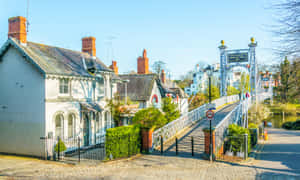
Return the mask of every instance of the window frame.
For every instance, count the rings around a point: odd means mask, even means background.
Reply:
[[[65,96],[70,95],[71,86],[71,82],[70,79],[64,78],[60,79],[59,80],[59,86],[58,84],[59,95]],[[65,88],[67,88],[67,92],[65,92],[66,89]],[[61,90],[62,90],[64,91],[62,92]],[[63,89],[62,89],[60,88],[64,88]]]

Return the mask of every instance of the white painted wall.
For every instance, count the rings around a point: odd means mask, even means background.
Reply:
[[[147,105],[147,107],[151,107],[152,106],[152,102],[151,101],[154,94],[156,94],[158,98],[158,108],[161,108],[162,106],[162,96],[159,90],[158,86],[156,82],[155,81],[152,89],[151,95],[149,99],[146,103]]]
[[[0,152],[23,154],[37,156],[43,155],[43,144],[39,138],[45,135],[45,125],[44,121],[45,113],[45,81],[42,75],[28,62],[21,56],[17,50],[12,47],[10,47],[8,51],[4,54],[0,63]]]

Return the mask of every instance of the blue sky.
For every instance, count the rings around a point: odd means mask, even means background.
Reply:
[[[113,57],[117,62],[121,73],[136,69],[136,58],[142,54],[142,50],[146,47],[151,64],[157,60],[166,61],[168,69],[172,72],[173,78],[185,73],[189,70],[193,69],[195,64],[200,61],[204,61],[208,63],[219,62],[219,52],[218,48],[220,40],[224,39],[229,49],[242,48],[247,48],[250,37],[254,36],[258,43],[257,54],[259,62],[269,63],[273,61],[272,50],[272,35],[268,30],[267,26],[273,23],[271,12],[265,9],[271,4],[266,0],[234,0],[218,1],[182,0],[105,0],[75,0],[51,0],[46,1],[36,0],[30,0],[29,7],[29,27],[28,40],[46,44],[81,51],[81,38],[85,36],[96,36],[97,55],[105,64],[110,65]],[[26,0],[0,0],[0,45],[7,41],[8,18],[15,16],[26,16]]]

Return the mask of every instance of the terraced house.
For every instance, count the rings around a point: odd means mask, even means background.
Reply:
[[[0,50],[0,152],[37,156],[43,156],[47,153],[51,153],[52,145],[40,143],[43,138],[57,139],[58,136],[67,141],[79,137],[83,138],[82,146],[89,146],[101,142],[106,129],[114,126],[111,116],[110,111],[106,106],[106,99],[110,99],[116,91],[116,86],[115,82],[118,78],[111,69],[104,65],[96,56],[95,37],[90,37],[82,38],[82,52],[75,51],[31,42],[27,42],[26,23],[25,17],[14,17],[9,19],[9,26],[8,39]],[[70,146],[67,142],[66,147]]]

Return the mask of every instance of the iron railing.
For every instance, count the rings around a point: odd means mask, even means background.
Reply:
[[[152,139],[152,149],[155,149],[161,145],[161,137],[163,137],[165,141],[167,141],[173,137],[185,128],[190,126],[196,122],[205,118],[205,113],[207,109],[208,106],[209,105],[205,104],[189,112],[182,115],[182,116],[175,120],[158,129],[153,132]],[[215,107],[223,106],[222,105],[229,103],[235,102],[239,100],[239,96],[237,95],[234,95],[230,96],[225,96],[215,100],[211,102],[213,103]]]

